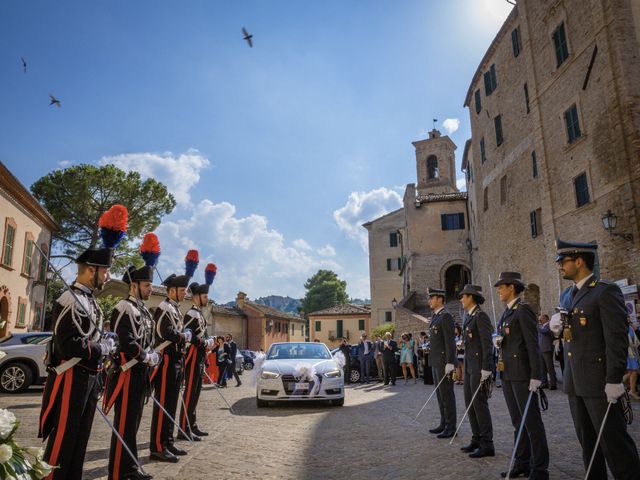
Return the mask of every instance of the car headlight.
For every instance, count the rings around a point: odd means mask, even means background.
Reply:
[[[324,376],[328,378],[336,378],[341,377],[342,373],[342,371],[340,370],[334,370],[324,373]]]
[[[280,375],[281,374],[269,371],[262,371],[261,376],[262,379],[277,379]]]

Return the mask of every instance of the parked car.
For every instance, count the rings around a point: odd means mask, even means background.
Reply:
[[[257,407],[265,407],[270,402],[323,400],[333,405],[340,406],[344,405],[344,376],[341,369],[331,355],[326,345],[318,343],[298,342],[273,343],[267,352],[266,359],[258,371],[256,392],[257,396]]]
[[[236,353],[235,363],[236,371],[241,376],[244,371],[245,367],[244,366],[244,356],[240,353],[240,349]]]
[[[46,348],[46,343],[51,340],[52,332],[33,332],[31,333],[14,333],[0,339],[0,385],[0,391],[7,393],[19,393],[24,391],[33,384],[42,384],[46,380],[47,374],[44,359]]]
[[[252,352],[248,350],[239,350],[243,357],[243,362],[244,368],[245,370],[249,370],[253,369],[254,365],[254,363],[255,353]]]
[[[350,345],[350,362],[351,366],[350,379],[351,384],[359,382],[361,378],[360,371],[360,362],[358,356],[358,344]],[[395,353],[396,359],[396,378],[402,376],[402,371],[400,363],[400,349]],[[377,378],[378,374],[377,365],[374,359],[372,357],[370,364],[370,373],[372,378]],[[339,348],[335,348],[331,350],[332,355],[339,351]]]

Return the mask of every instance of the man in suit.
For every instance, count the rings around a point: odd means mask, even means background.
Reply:
[[[557,389],[557,381],[553,358],[554,356],[554,337],[549,327],[549,317],[545,314],[539,315],[538,334],[538,341],[542,357],[542,377],[543,383],[540,388],[549,387],[550,391]]]
[[[396,373],[396,365],[397,361],[395,353],[398,351],[397,343],[393,340],[390,332],[385,332],[385,338],[382,349],[384,367],[384,385],[388,385],[391,381],[391,385],[395,385]]]
[[[481,286],[471,285],[466,285],[458,295],[465,310],[462,333],[465,349],[465,357],[464,362],[465,368],[464,389],[465,405],[469,410],[468,414],[472,432],[472,439],[470,445],[460,448],[465,452],[469,452],[470,458],[479,458],[495,455],[493,440],[492,422],[488,404],[487,389],[481,388],[477,393],[470,409],[471,399],[480,385],[486,381],[491,381],[493,357],[492,335],[493,329],[491,321],[486,313],[480,307],[485,301]]]
[[[229,364],[229,368],[228,372],[235,378],[236,382],[236,387],[240,387],[242,383],[239,378],[239,376],[236,370],[236,357],[238,348],[236,343],[233,339],[232,334],[228,333],[225,337],[225,342],[229,345],[230,351],[230,358],[232,362]]]
[[[451,314],[444,309],[445,291],[438,289],[428,289],[428,304],[434,313],[429,324],[430,349],[429,360],[433,373],[434,382],[437,387],[437,396],[440,412],[440,423],[438,427],[429,430],[430,433],[437,434],[437,438],[449,438],[454,435],[456,428],[456,406],[452,375],[457,363],[457,353],[455,337],[455,322]]]
[[[548,479],[549,454],[544,426],[540,412],[538,398],[533,396],[541,386],[541,358],[537,336],[537,323],[535,314],[530,306],[518,296],[526,289],[519,272],[502,272],[494,285],[502,302],[506,303],[506,308],[499,322],[496,340],[496,347],[500,348],[504,369],[501,374],[502,378],[502,389],[514,429],[514,440],[517,435],[528,398],[532,395],[525,421],[525,426],[518,444],[514,446],[515,452],[514,464],[510,472],[502,472],[501,476],[513,478],[523,475],[535,480]]]
[[[374,347],[372,342],[367,339],[367,335],[363,333],[360,341],[358,347],[358,357],[360,365],[360,381],[363,383],[368,383],[370,380],[370,362],[373,357]]]
[[[373,342],[374,348],[374,357],[378,373],[378,381],[383,381],[384,375],[384,367],[382,351],[383,347],[383,342],[380,335],[376,333],[374,344]]]
[[[573,281],[574,285],[565,290],[561,296],[561,305],[568,313],[564,319],[558,313],[552,317],[550,328],[557,335],[562,333],[565,344],[565,362],[564,385],[577,435],[583,450],[583,460],[586,469],[595,448],[598,433],[609,410],[589,478],[590,480],[607,478],[607,463],[616,480],[640,479],[640,462],[636,445],[627,431],[620,399],[625,390],[622,379],[626,369],[628,342],[627,333],[628,329],[626,308],[621,290],[616,284],[598,279],[593,274],[597,245],[590,243],[567,242],[557,239],[556,244],[557,253],[556,262],[563,278]]]
[[[348,342],[347,338],[343,337],[341,344],[339,348],[342,353],[344,357],[345,361],[344,369],[345,383],[351,383],[351,347]]]

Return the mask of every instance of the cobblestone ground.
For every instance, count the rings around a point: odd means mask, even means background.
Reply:
[[[347,387],[345,407],[331,407],[319,404],[291,404],[258,409],[255,400],[255,387],[250,385],[249,372],[245,372],[243,386],[224,389],[222,393],[233,406],[234,415],[227,409],[217,391],[205,385],[198,410],[199,425],[211,435],[192,445],[178,442],[190,453],[176,464],[149,462],[150,404],[146,407],[138,437],[141,459],[145,469],[157,479],[185,479],[205,475],[209,478],[232,479],[256,478],[309,480],[332,479],[414,479],[420,477],[439,479],[459,478],[478,479],[495,479],[508,466],[513,434],[502,392],[496,388],[490,401],[495,435],[496,457],[472,460],[458,449],[470,439],[470,429],[466,420],[457,439],[451,447],[448,440],[439,440],[426,431],[439,422],[435,397],[415,424],[410,423],[435,386],[420,384],[404,385],[401,379],[396,387],[385,387],[377,383]],[[584,471],[565,395],[559,391],[547,391],[549,410],[543,414],[551,455],[551,478],[584,478]],[[39,445],[36,428],[42,390],[34,387],[27,394],[0,396],[0,407],[12,409],[21,422],[17,439],[24,445]],[[110,432],[97,414],[85,463],[85,479],[106,478]],[[464,411],[462,386],[455,386],[459,421]],[[630,433],[640,446],[640,418],[630,428]],[[636,417],[640,417],[640,403],[634,402]]]

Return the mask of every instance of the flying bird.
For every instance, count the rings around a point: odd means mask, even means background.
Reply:
[[[51,94],[49,94],[51,100],[49,105],[55,105],[58,107],[62,106],[61,105],[61,102],[57,99]]]
[[[23,72],[26,73],[27,71],[27,64],[26,60],[22,57],[20,57],[23,68]]]
[[[253,46],[253,42],[252,41],[253,35],[249,34],[249,33],[243,26],[242,31],[243,35],[243,39],[248,42],[249,47],[251,47]]]

